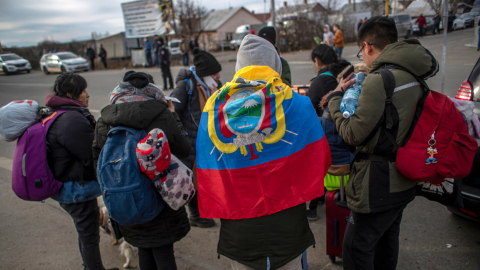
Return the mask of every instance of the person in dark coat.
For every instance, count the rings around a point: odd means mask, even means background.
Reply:
[[[100,57],[102,62],[104,66],[104,69],[107,69],[107,63],[106,59],[107,57],[107,53],[104,47],[103,48],[103,44],[100,44],[100,48],[99,57]]]
[[[52,197],[72,218],[78,233],[78,244],[85,269],[96,270],[104,270],[100,253],[99,243],[100,239],[99,230],[99,209],[96,197],[101,195],[100,187],[96,179],[91,146],[94,140],[95,118],[88,112],[89,95],[86,89],[88,84],[82,76],[72,73],[66,73],[57,77],[53,88],[54,94],[46,95],[45,105],[55,110],[68,110],[59,116],[51,126],[47,134],[49,167],[56,179],[64,184],[56,195]]]
[[[164,89],[172,89],[174,88],[173,81],[170,68],[171,63],[170,58],[170,52],[167,46],[165,45],[164,40],[161,36],[159,39],[158,37],[159,52],[160,66],[162,74],[164,86]],[[167,87],[167,79],[169,84],[170,87]]]
[[[439,34],[440,32],[440,28],[441,16],[437,13],[436,13],[433,20],[434,20],[434,24],[435,28],[434,29],[435,33]]]
[[[275,48],[276,49],[278,54],[280,55],[278,48],[276,46],[276,39],[277,37],[275,28],[270,26],[269,26],[262,28],[257,35],[265,39],[271,43]],[[280,58],[282,62],[282,71],[281,78],[284,83],[290,86],[292,85],[291,82],[291,71],[288,63],[284,58],[280,57]]]
[[[189,140],[171,101],[166,102],[163,92],[155,86],[151,75],[139,72],[128,71],[120,84],[110,95],[110,104],[103,109],[95,130],[95,139],[93,143],[93,158],[96,167],[101,150],[106,142],[110,127],[124,126],[136,129],[142,129],[148,132],[155,128],[162,129],[167,137],[172,155],[181,158],[187,157],[191,149],[191,145]],[[190,229],[185,207],[181,207],[175,211],[166,205],[158,216],[152,220],[142,224],[130,225],[119,225],[119,229],[125,240],[130,244],[138,248],[140,269],[177,269],[174,255],[173,244],[186,236]]]
[[[359,20],[359,23],[357,25],[357,30],[358,32],[361,27],[363,23],[363,19]]]
[[[159,42],[159,37],[155,35],[153,45],[154,49],[155,61],[155,65],[158,67],[160,67],[159,56],[159,54],[161,46]]]
[[[91,70],[95,70],[95,62],[96,54],[94,50],[92,49],[90,43],[87,47],[86,52],[86,54],[90,61],[91,65]]]
[[[195,171],[196,149],[196,143],[198,128],[203,109],[207,100],[214,91],[221,88],[220,76],[221,66],[214,56],[207,52],[196,48],[194,51],[194,65],[189,70],[185,69],[181,69],[178,74],[176,80],[176,87],[173,92],[172,96],[180,100],[181,103],[175,104],[175,112],[179,115],[191,141],[192,149],[188,158],[181,160],[185,165]],[[198,206],[197,195],[195,195],[188,205],[190,225],[204,228],[215,226],[214,220],[201,218],[199,213]],[[216,87],[206,86],[205,77],[210,77],[217,83]],[[190,89],[192,90],[189,96]]]
[[[189,43],[189,48],[192,53],[193,53],[193,52],[195,48],[199,48],[199,45],[195,37],[193,36],[192,35],[191,40]]]
[[[448,25],[447,32],[452,32],[453,30],[453,24],[456,17],[453,13],[452,11],[449,11],[447,19],[448,21]]]
[[[332,47],[326,44],[319,44],[312,50],[311,58],[318,75],[311,84],[307,95],[310,99],[316,111],[318,117],[322,117],[323,113],[323,110],[320,106],[320,102],[326,94],[333,90],[337,87],[338,83],[336,79],[339,73],[341,73],[344,69],[350,65],[350,63],[344,60],[339,61],[337,55]],[[324,196],[311,201],[307,213],[307,218],[312,221],[318,219],[317,210],[319,202],[324,202]]]

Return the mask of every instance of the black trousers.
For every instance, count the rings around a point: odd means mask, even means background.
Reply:
[[[99,246],[100,237],[99,232],[99,207],[96,199],[94,199],[86,202],[67,204],[60,203],[60,205],[65,211],[69,213],[72,218],[78,233],[78,242],[80,251],[85,268],[89,270],[103,270],[105,269],[102,263]]]
[[[107,64],[106,57],[101,57],[101,60],[103,64],[105,69],[107,69]]]
[[[95,70],[95,58],[90,58],[90,64],[91,70]]]
[[[441,24],[435,24],[435,33],[438,34],[440,33],[440,30],[439,25]]]
[[[165,246],[156,248],[138,248],[140,270],[177,270],[174,254],[173,244]]]
[[[162,77],[163,77],[164,89],[168,89],[167,84],[167,79],[172,90],[174,88],[173,83],[173,79],[171,74],[170,67],[168,66],[166,67],[161,67]]]
[[[399,239],[400,227],[403,211],[406,205],[405,205],[380,213],[365,214],[357,213],[352,211],[350,217],[344,237],[343,248],[343,269],[348,270],[352,269],[359,270],[392,270],[396,269],[399,249]]]

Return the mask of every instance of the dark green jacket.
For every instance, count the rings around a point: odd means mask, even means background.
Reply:
[[[282,62],[282,72],[281,76],[282,82],[288,85],[288,86],[292,86],[291,79],[291,71],[288,62],[283,58],[281,58]]]
[[[386,97],[383,80],[380,74],[372,73],[386,66],[393,64],[401,66],[417,76],[425,79],[435,75],[438,70],[438,63],[431,53],[415,39],[397,42],[386,46],[379,56],[373,63],[368,76],[362,86],[362,91],[358,101],[358,106],[354,115],[347,119],[343,118],[340,108],[341,96],[331,95],[328,106],[337,127],[338,132],[349,145],[358,146],[366,139],[380,121],[384,127],[384,113]],[[406,178],[396,169],[395,162],[381,161],[372,161],[360,158],[355,161],[352,167],[351,176],[346,188],[347,202],[350,209],[359,213],[372,213],[385,211],[407,203],[414,199],[416,183]],[[393,104],[392,114],[394,122],[392,132],[398,144],[402,145],[414,118],[416,106],[425,91],[409,72],[394,69],[390,69],[395,77],[395,91],[392,98]],[[383,130],[379,129],[359,153],[380,155],[394,153],[393,146]]]
[[[110,127],[121,126],[125,126],[137,129],[143,129],[148,132],[155,128],[159,128],[163,130],[167,137],[172,154],[180,159],[188,157],[191,149],[190,141],[183,129],[181,122],[176,114],[169,111],[165,102],[156,100],[150,100],[110,105],[102,109],[101,116],[98,120],[95,130],[95,138],[93,144],[93,151],[95,170],[97,165],[100,152],[105,144]],[[176,212],[166,205],[159,215],[154,219],[143,224],[138,224],[130,226],[126,226],[120,225],[120,229],[126,241],[134,246],[144,248],[151,248],[164,246],[180,240],[189,232],[190,228],[186,211],[183,206]]]
[[[267,257],[270,262],[270,269],[276,269],[295,259],[309,247],[315,244],[315,240],[306,216],[306,204],[300,204],[300,205],[266,216],[248,219],[238,220],[233,220],[221,219],[221,223],[220,236],[218,246],[218,253],[257,270],[263,270],[267,269]]]

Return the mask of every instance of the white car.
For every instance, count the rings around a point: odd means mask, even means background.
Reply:
[[[9,54],[1,54],[0,57],[0,71],[2,71],[6,74],[15,73],[23,71],[30,73],[30,72],[32,68],[30,62],[16,54],[12,53],[7,53]]]
[[[43,70],[45,74],[49,74],[52,72],[61,72],[59,73],[82,71],[89,71],[89,65],[88,61],[84,58],[77,55],[71,52],[60,52],[56,53],[45,54],[41,57],[40,64],[41,69]]]
[[[452,29],[455,31],[455,30],[460,29],[465,29],[466,27],[465,20],[461,18],[461,17],[457,15],[453,23]]]
[[[170,52],[171,55],[173,56],[177,55],[181,55],[180,45],[181,41],[182,40],[173,40],[169,42],[168,45]]]

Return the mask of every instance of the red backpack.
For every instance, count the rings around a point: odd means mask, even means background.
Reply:
[[[468,125],[463,115],[446,95],[430,90],[424,80],[412,74],[423,87],[427,90],[417,105],[415,116],[412,124],[402,146],[398,146],[391,132],[393,124],[391,112],[391,100],[395,86],[395,79],[389,68],[393,68],[410,72],[402,67],[394,66],[389,66],[378,71],[382,75],[387,96],[385,111],[385,130],[388,137],[397,151],[396,160],[396,168],[408,179],[419,182],[441,183],[447,178],[456,179],[466,177],[470,173],[478,143],[468,134]]]

